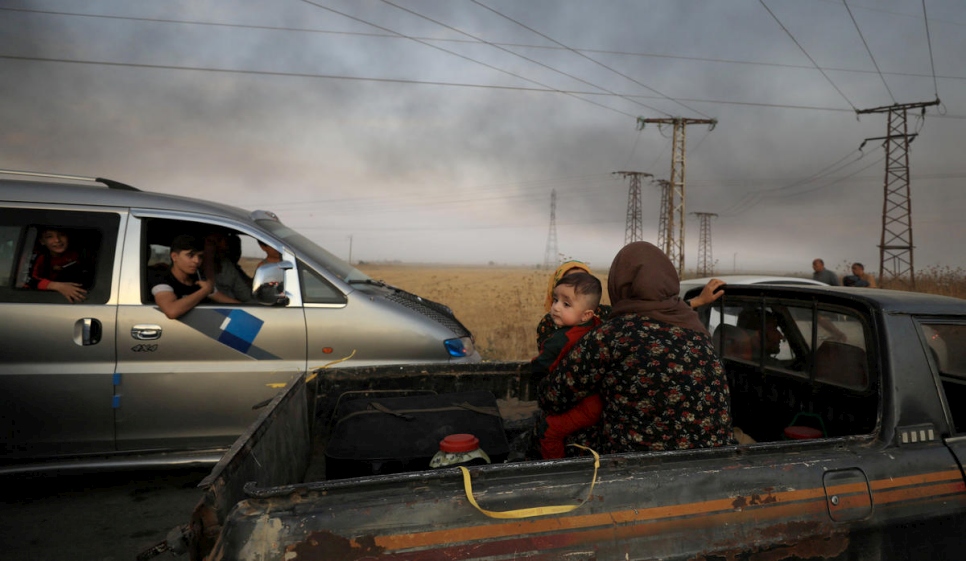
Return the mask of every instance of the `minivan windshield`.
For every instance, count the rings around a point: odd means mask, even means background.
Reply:
[[[296,231],[275,220],[265,219],[260,219],[255,222],[289,245],[299,253],[325,268],[347,283],[372,282],[367,275],[308,239]]]

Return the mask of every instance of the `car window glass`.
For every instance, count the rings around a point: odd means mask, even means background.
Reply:
[[[86,292],[81,302],[88,304],[103,304],[110,298],[114,256],[120,218],[118,214],[109,212],[63,211],[31,209],[0,209],[0,301],[45,303],[70,305],[71,301],[52,283],[63,283],[81,287]],[[64,247],[52,252],[42,241],[43,231],[57,231]]]
[[[919,325],[926,341],[933,364],[938,369],[943,391],[954,423],[955,433],[960,434],[966,433],[966,325],[954,323],[924,323]]]
[[[815,381],[862,391],[869,387],[869,368],[867,364],[865,328],[855,313],[826,310],[813,310],[810,304],[799,305],[763,303],[759,300],[740,302],[732,298],[720,308],[724,315],[719,319],[719,311],[715,310],[710,316],[714,345],[722,358],[758,365],[770,370],[782,371],[793,376],[811,379],[813,367]]]
[[[736,303],[724,305],[721,325],[713,327],[713,339],[722,357],[763,365],[769,368],[805,373],[806,368],[805,356],[808,349],[801,344],[802,338],[792,312],[787,306],[762,305],[759,301]],[[712,318],[718,314],[712,313]]]
[[[347,302],[345,296],[329,282],[323,278],[316,272],[302,263],[299,263],[299,269],[304,303],[335,303],[339,304]]]
[[[709,323],[714,326],[712,338],[717,353],[723,360],[731,391],[734,425],[758,442],[870,434],[876,430],[880,409],[880,396],[875,390],[877,380],[870,352],[870,330],[859,313],[849,309],[817,308],[814,301],[797,302],[789,298],[764,298],[760,296],[726,296],[714,304]]]

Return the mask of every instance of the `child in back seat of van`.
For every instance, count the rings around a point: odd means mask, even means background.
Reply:
[[[39,242],[44,249],[35,259],[31,272],[31,276],[26,287],[41,290],[51,290],[59,292],[71,303],[81,302],[85,300],[93,279],[93,269],[77,250],[69,247],[69,238],[66,231],[51,227],[45,227],[40,232]]]
[[[554,370],[562,358],[566,356],[578,340],[601,323],[601,319],[595,315],[602,295],[601,283],[597,278],[587,272],[575,272],[563,276],[554,287],[550,315],[557,329],[542,343],[540,355],[531,361],[531,372],[535,383]],[[599,420],[603,407],[601,399],[597,394],[585,398],[571,410],[559,415],[544,415],[538,427],[539,451],[543,459],[564,458],[565,436],[578,430],[593,426]]]

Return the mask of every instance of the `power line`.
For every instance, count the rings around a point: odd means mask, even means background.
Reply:
[[[641,106],[660,112],[657,109],[635,100],[628,96],[622,95],[569,73],[565,72],[536,60],[525,56],[476,36],[407,8],[398,5],[388,0],[381,0],[383,3],[415,16],[471,38],[479,42],[534,64],[610,94],[614,95]]]
[[[336,35],[396,39],[410,39],[398,34],[352,31],[344,31],[291,27],[225,23],[166,18],[155,18],[83,13],[19,8],[0,7],[0,11],[85,18],[183,25],[218,27],[294,33]],[[587,53],[714,63],[796,69],[814,70],[814,65],[742,60],[655,53],[651,53],[584,48],[571,49],[583,53]],[[489,44],[505,47],[516,47],[547,50],[572,50],[568,47],[506,42],[489,42]],[[907,72],[883,72],[884,75],[906,77],[929,77],[962,81],[966,80],[966,76],[933,75]],[[475,44],[480,41],[452,38],[411,36],[420,40],[444,43],[458,43]],[[872,74],[874,70],[834,67],[823,67],[828,71],[858,74]],[[865,10],[879,11],[905,17],[913,17],[908,15],[863,6]],[[681,101],[690,102],[703,101],[682,98],[674,98]],[[962,26],[966,25],[945,21],[945,24]]]
[[[627,75],[616,70],[611,67],[600,62],[575,49],[563,44],[555,39],[528,26],[484,4],[477,0],[470,0],[470,1],[515,24],[585,59],[622,77],[668,100],[676,103],[689,110],[699,114],[706,118],[710,118],[705,114],[690,107],[650,87]],[[668,116],[672,116],[668,113],[655,109],[653,110]]]
[[[896,103],[896,100],[883,75],[860,28],[850,8],[849,8],[847,0],[842,0],[844,5],[867,52],[888,93],[893,102]]]
[[[884,160],[885,156],[882,157],[859,169],[854,172],[829,182],[806,190],[774,197],[777,198],[787,198],[800,196],[825,189],[831,186],[842,182],[870,168]],[[756,198],[742,209],[731,212],[726,216],[734,217],[744,213],[752,208],[762,201],[766,197],[770,197],[771,192],[759,192],[754,194]]]
[[[625,116],[634,116],[626,112],[581,98],[576,96],[612,96],[612,94],[574,90],[565,90],[548,87],[531,87],[421,80],[394,78],[365,77],[328,74],[219,68],[193,66],[101,61],[52,57],[5,55],[0,54],[0,59],[23,61],[101,66],[217,73],[229,74],[351,81],[468,88],[539,93],[554,93],[568,95]],[[695,99],[682,99],[688,101],[716,104],[756,106],[763,107],[838,112],[853,112],[845,109],[791,105]],[[942,118],[959,119],[966,119],[966,115],[943,115]],[[620,97],[647,97],[638,95],[616,95]]]
[[[760,3],[782,29],[801,51],[812,63],[815,68],[819,70],[829,83],[856,112],[857,108],[834,83],[824,70],[820,67],[795,38],[772,11],[764,2],[764,0],[759,0]]]
[[[493,70],[540,86],[611,111],[626,115],[624,112],[581,97],[575,94],[562,91],[542,83],[461,54],[438,46],[417,38],[403,34],[358,17],[331,8],[310,0],[300,0],[305,3],[355,21],[411,40],[428,47]]]
[[[928,18],[926,14],[926,7],[925,0],[922,0],[923,17],[925,25],[926,35],[931,68],[934,84],[935,94],[935,98],[939,100],[938,89],[938,83],[936,79],[935,67],[928,22]]]

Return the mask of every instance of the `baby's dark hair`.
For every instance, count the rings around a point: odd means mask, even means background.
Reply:
[[[576,272],[567,274],[558,281],[555,286],[572,286],[575,294],[589,297],[590,309],[596,309],[599,305],[602,294],[602,286],[599,280],[591,274],[584,272]]]

